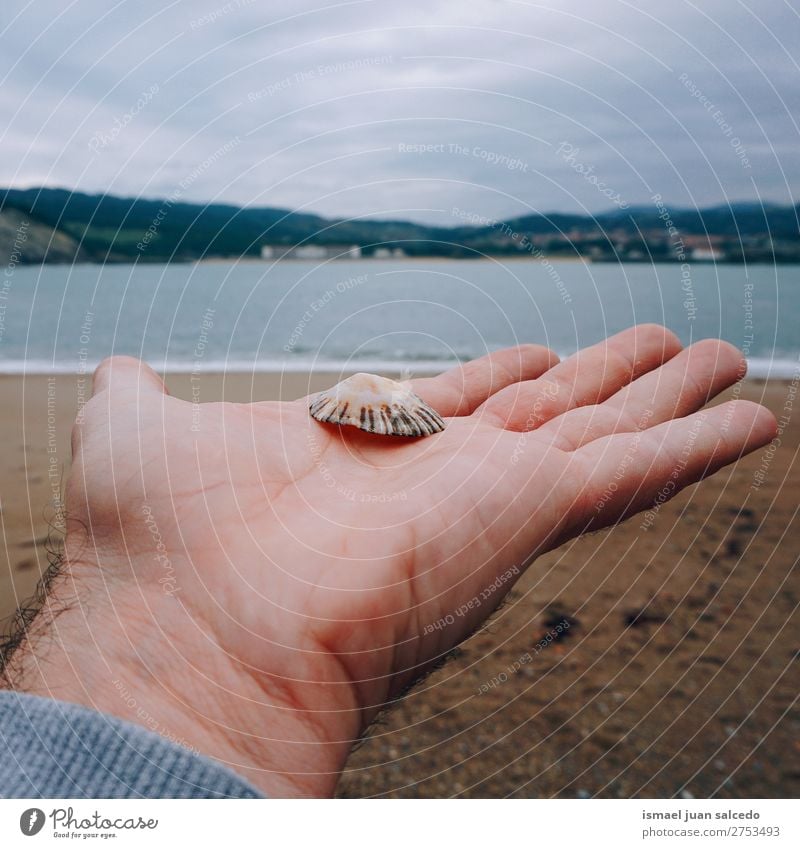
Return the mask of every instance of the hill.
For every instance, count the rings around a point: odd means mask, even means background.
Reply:
[[[7,268],[19,264],[66,263],[89,260],[89,256],[80,246],[77,240],[64,233],[33,219],[24,211],[13,208],[5,208],[0,211],[0,259]]]

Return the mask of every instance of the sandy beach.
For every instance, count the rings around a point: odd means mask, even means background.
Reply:
[[[799,692],[800,622],[797,569],[800,420],[795,383],[748,381],[735,392],[766,404],[785,423],[778,447],[756,453],[662,506],[648,523],[638,517],[617,528],[582,538],[540,559],[514,590],[506,606],[445,665],[384,718],[353,755],[339,789],[342,796],[611,797],[783,797],[800,795],[800,718],[794,709]],[[68,375],[0,378],[2,565],[0,569],[0,614],[7,616],[32,592],[47,561],[48,539],[68,466],[71,423],[90,382]],[[254,375],[204,375],[196,383],[200,400],[258,400],[299,397],[330,382],[324,375]],[[168,377],[170,392],[190,400],[193,388],[188,374]]]

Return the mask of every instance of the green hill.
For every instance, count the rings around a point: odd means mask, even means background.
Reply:
[[[540,249],[548,254],[622,260],[627,258],[674,259],[670,236],[655,206],[616,210],[596,216],[561,214],[535,214],[481,226],[432,227],[411,222],[368,219],[329,219],[279,208],[244,208],[223,204],[198,204],[169,199],[148,199],[86,194],[63,189],[33,188],[29,189],[0,189],[0,211],[24,215],[36,224],[56,233],[62,247],[68,243],[74,255],[94,261],[185,261],[205,258],[258,256],[263,245],[290,246],[309,244],[345,247],[358,244],[367,255],[379,247],[400,247],[407,255],[473,257],[483,254],[525,256]],[[800,208],[747,203],[701,210],[671,210],[669,215],[682,236],[713,237],[730,260],[800,261]],[[64,250],[43,253],[38,261],[64,261]]]

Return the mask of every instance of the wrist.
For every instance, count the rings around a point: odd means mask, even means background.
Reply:
[[[146,584],[131,578],[147,570],[100,555],[104,569],[82,559],[66,557],[61,573],[55,578],[12,661],[11,682],[16,690],[76,703],[143,726],[161,736],[225,764],[272,797],[332,795],[350,749],[361,728],[359,714],[347,682],[329,678],[331,666],[322,656],[311,654],[300,667],[276,674],[239,661],[192,603],[191,593],[171,591],[151,580]]]

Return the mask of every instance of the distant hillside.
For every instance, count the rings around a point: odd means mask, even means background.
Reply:
[[[595,217],[569,214],[530,215],[503,222],[488,222],[469,216],[464,225],[446,228],[399,221],[329,219],[278,208],[243,208],[222,204],[205,205],[180,202],[177,198],[159,200],[85,194],[61,189],[0,189],[0,209],[5,217],[22,214],[39,227],[36,244],[55,230],[50,250],[29,249],[30,261],[67,261],[75,255],[97,261],[176,261],[215,257],[258,256],[264,244],[286,248],[303,243],[325,246],[360,246],[366,255],[381,247],[398,248],[408,255],[472,257],[484,254],[524,256],[539,250],[550,255],[583,256],[597,260],[675,260],[678,256],[673,235],[655,205],[608,212]],[[696,248],[729,260],[800,261],[800,207],[776,207],[747,203],[701,210],[668,210],[668,215],[680,236]]]
[[[45,224],[36,221],[22,211],[11,208],[4,208],[0,213],[0,263],[6,267],[20,264],[65,263],[89,260],[88,254],[80,248],[75,239]]]

